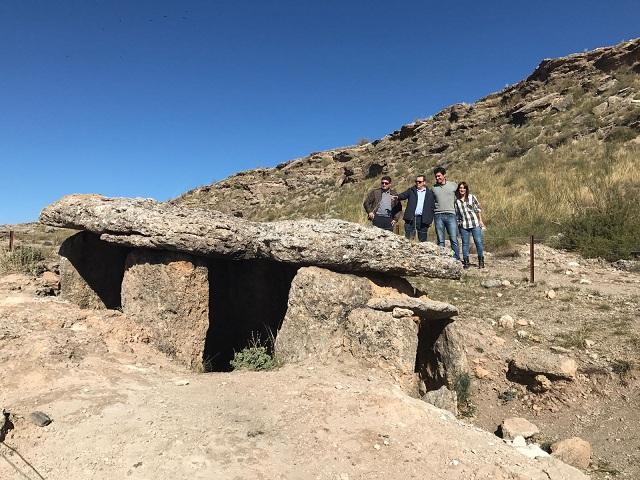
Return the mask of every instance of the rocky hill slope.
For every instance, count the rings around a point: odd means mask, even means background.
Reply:
[[[389,173],[402,179],[410,178],[416,172],[427,171],[435,165],[444,165],[458,170],[474,164],[521,157],[533,148],[547,152],[580,137],[591,136],[604,141],[636,138],[640,133],[640,91],[637,80],[640,73],[640,38],[614,46],[555,59],[544,60],[527,79],[471,104],[456,104],[429,118],[408,124],[378,140],[361,145],[314,153],[276,166],[242,172],[216,183],[189,191],[173,202],[219,210],[257,219],[281,217],[328,216],[339,213],[336,204],[346,186],[363,183],[368,185],[382,173]]]
[[[191,190],[172,202],[223,211],[254,220],[268,220],[288,218],[338,218],[365,223],[361,203],[366,191],[377,184],[380,174],[391,174],[398,188],[406,188],[418,173],[429,173],[435,165],[445,165],[449,170],[449,178],[468,181],[485,206],[489,243],[499,243],[499,238],[534,234],[544,237],[563,232],[576,223],[602,223],[593,217],[594,210],[609,218],[611,210],[620,211],[619,205],[629,206],[616,221],[640,235],[640,216],[634,214],[633,198],[640,194],[640,106],[640,38],[614,46],[543,61],[527,79],[471,104],[456,104],[429,118],[413,122],[371,143],[314,153],[276,166],[241,172],[219,182]],[[597,252],[589,251],[589,245],[580,248],[578,239],[573,242],[583,254],[607,256],[607,250],[615,250],[611,259],[628,257],[635,248],[630,240],[625,248],[617,247],[621,239],[611,240]],[[610,193],[606,198],[599,193],[604,190]]]

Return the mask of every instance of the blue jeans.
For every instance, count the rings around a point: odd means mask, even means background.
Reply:
[[[474,236],[473,237],[478,257],[483,259],[484,255],[482,233],[481,226],[477,226],[469,229],[464,228],[460,228],[462,239],[462,244],[463,258],[467,260],[469,256],[470,242],[470,236]]]
[[[445,247],[445,230],[448,233],[452,249],[454,253],[454,257],[456,260],[460,260],[459,250],[457,237],[458,233],[458,228],[456,215],[453,213],[436,213],[434,222],[437,236],[438,246]]]
[[[404,226],[405,232],[405,237],[411,240],[415,235],[416,229],[417,227],[418,239],[421,242],[427,242],[427,231],[430,225],[428,224],[422,223],[422,215],[416,215],[413,220],[405,220]]]

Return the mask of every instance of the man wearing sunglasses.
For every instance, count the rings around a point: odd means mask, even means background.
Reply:
[[[368,193],[363,205],[369,219],[375,226],[393,232],[393,228],[400,216],[402,209],[401,203],[397,200],[397,195],[395,191],[391,189],[392,178],[384,175],[381,179],[380,187],[372,190]]]
[[[415,180],[415,186],[411,187],[397,196],[397,200],[408,200],[403,219],[404,219],[405,237],[412,240],[416,233],[420,242],[427,242],[427,231],[433,220],[435,202],[433,192],[426,187],[425,175],[418,175]]]

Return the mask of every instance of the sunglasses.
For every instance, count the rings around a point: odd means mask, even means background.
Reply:
[[[391,183],[387,181],[382,181],[381,184],[386,185]]]
[[[416,180],[415,183],[420,184],[420,183],[424,183],[425,182],[424,180],[420,181],[421,180]]]

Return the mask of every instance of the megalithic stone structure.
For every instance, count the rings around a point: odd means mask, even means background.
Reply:
[[[217,212],[200,210],[139,198],[109,198],[97,195],[70,195],[43,209],[39,221],[48,225],[86,230],[99,235],[104,241],[125,246],[175,251],[204,256],[240,259],[262,259],[298,265],[313,265],[346,272],[381,273],[399,276],[408,275],[455,279],[461,277],[461,266],[447,253],[431,243],[413,243],[399,236],[386,231],[339,220],[309,220],[262,222],[252,222]]]

